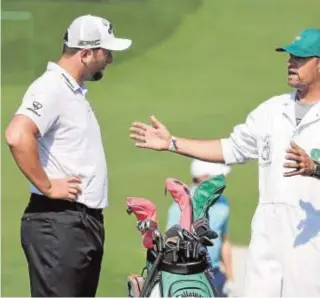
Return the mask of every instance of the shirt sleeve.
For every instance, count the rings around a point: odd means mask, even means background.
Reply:
[[[258,158],[258,148],[257,143],[258,135],[259,123],[263,114],[260,107],[250,113],[246,119],[247,120],[243,123],[235,126],[232,132],[228,138],[221,139],[221,143],[223,155],[226,164],[244,163],[249,160]]]
[[[229,219],[228,215],[225,219],[224,223],[223,223],[221,231],[222,231],[222,233],[228,234],[229,222],[228,224],[229,220]]]
[[[229,203],[227,199],[223,194],[219,199],[216,204],[212,206],[209,210],[209,214],[210,228],[214,230],[219,233],[228,233],[229,223],[230,212],[230,208]]]
[[[41,136],[44,136],[50,129],[58,119],[60,114],[60,105],[57,99],[52,92],[34,91],[31,89],[26,92],[26,93],[22,101],[22,103],[16,112],[16,115],[20,114],[24,115],[28,117],[35,123],[39,130]]]

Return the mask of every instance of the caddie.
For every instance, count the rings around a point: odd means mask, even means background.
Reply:
[[[319,161],[320,143],[320,29],[303,29],[291,44],[275,49],[279,52],[285,52],[289,55],[287,67],[289,85],[295,89],[291,92],[274,96],[262,103],[249,114],[244,123],[236,125],[229,136],[221,139],[203,140],[186,139],[173,136],[165,126],[152,115],[152,126],[139,122],[134,122],[131,127],[131,138],[136,141],[136,147],[158,150],[169,150],[176,153],[204,160],[229,164],[241,164],[253,159],[258,161],[259,169],[259,202],[253,218],[244,296],[254,297],[291,296],[320,296],[320,165]],[[250,187],[250,181],[243,181],[243,187]]]

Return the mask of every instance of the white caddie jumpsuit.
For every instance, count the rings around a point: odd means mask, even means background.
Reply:
[[[227,164],[243,163],[250,159],[257,159],[259,164],[259,202],[252,221],[251,234],[244,295],[252,297],[307,296],[320,296],[320,180],[316,178],[303,176],[284,177],[282,173],[293,170],[282,167],[285,162],[286,149],[290,147],[290,141],[293,140],[310,155],[320,148],[320,102],[313,106],[297,126],[295,119],[295,92],[273,97],[260,105],[250,113],[244,124],[235,126],[229,137],[221,140],[224,158]],[[247,181],[249,187],[251,181]]]

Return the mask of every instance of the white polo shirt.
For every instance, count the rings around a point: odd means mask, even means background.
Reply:
[[[49,61],[46,72],[31,84],[25,94],[23,101],[16,114],[22,114],[28,116],[37,126],[41,135],[38,139],[40,159],[43,167],[49,178],[62,178],[66,176],[79,176],[82,180],[82,193],[78,198],[78,202],[82,203],[92,208],[104,208],[108,206],[108,201],[107,166],[101,136],[99,125],[89,103],[85,97],[87,91],[84,86],[79,86],[75,80],[63,69],[55,63]],[[32,184],[31,186],[31,192],[41,194]]]

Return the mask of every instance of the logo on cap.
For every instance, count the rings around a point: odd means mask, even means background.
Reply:
[[[78,43],[79,46],[97,46],[101,44],[101,40],[99,39],[97,40],[88,41],[80,40]]]
[[[102,22],[104,26],[108,27],[108,33],[111,34],[112,34],[113,30],[113,25],[106,20],[102,20]]]
[[[296,36],[292,42],[293,43],[294,43],[302,39],[301,36]]]
[[[112,34],[113,30],[113,25],[110,23],[108,30],[108,33],[111,34]]]

